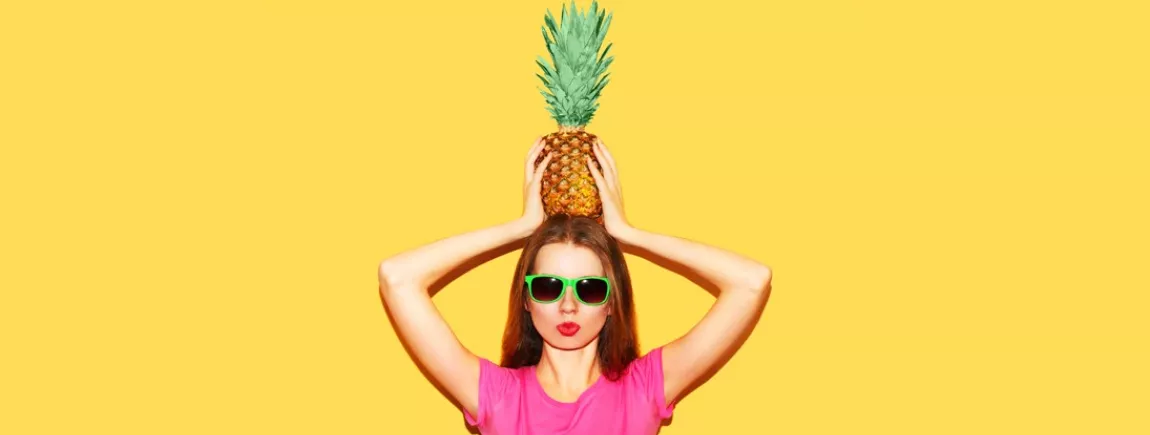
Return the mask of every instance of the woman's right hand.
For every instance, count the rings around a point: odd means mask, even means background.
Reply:
[[[534,163],[538,156],[543,151],[544,143],[543,137],[538,137],[529,152],[525,164],[524,203],[523,214],[520,220],[534,229],[541,225],[547,218],[542,200],[541,185],[544,171],[554,154],[549,153],[536,167]]]

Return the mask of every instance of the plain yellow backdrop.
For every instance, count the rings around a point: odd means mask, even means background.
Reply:
[[[709,243],[761,260],[775,270],[773,294],[758,329],[724,370],[680,404],[664,434],[792,434],[1149,433],[1148,210],[1150,124],[1147,5],[1136,1],[1018,2],[670,2],[618,0],[601,3],[615,15],[607,39],[617,60],[589,130],[600,135],[617,158],[630,220],[641,228]],[[392,332],[377,294],[376,265],[387,256],[434,240],[514,219],[521,211],[521,163],[534,137],[555,130],[538,89],[536,55],[546,55],[540,31],[547,8],[558,17],[562,1],[336,2],[7,2],[0,13],[0,434],[383,434],[466,433],[461,414],[422,377]],[[515,252],[474,269],[438,294],[434,301],[464,344],[483,357],[497,358]],[[679,276],[631,255],[643,351],[685,333],[710,307],[711,296]]]

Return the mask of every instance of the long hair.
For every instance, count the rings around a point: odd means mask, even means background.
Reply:
[[[537,254],[544,245],[555,243],[569,243],[588,248],[597,254],[612,288],[608,303],[611,308],[610,314],[598,336],[597,355],[602,374],[612,381],[617,380],[625,371],[631,362],[639,357],[634,308],[630,278],[621,248],[616,240],[607,233],[604,227],[591,218],[558,214],[547,219],[527,240],[515,270],[510,293],[508,314],[502,344],[501,366],[511,368],[535,365],[540,361],[543,349],[543,339],[534,326],[529,313],[523,307],[529,296],[526,291],[525,276],[533,271]]]

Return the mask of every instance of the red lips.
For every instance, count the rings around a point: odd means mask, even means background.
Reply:
[[[565,336],[572,336],[576,334],[580,328],[579,324],[572,322],[565,322],[557,326],[558,331]]]

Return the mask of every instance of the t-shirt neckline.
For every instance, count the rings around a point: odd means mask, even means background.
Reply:
[[[537,365],[532,365],[530,373],[530,381],[533,385],[535,390],[549,403],[559,406],[574,406],[581,402],[593,390],[600,386],[604,381],[605,376],[601,373],[595,382],[581,393],[574,402],[562,402],[550,396],[543,388],[538,378],[537,371]]]

